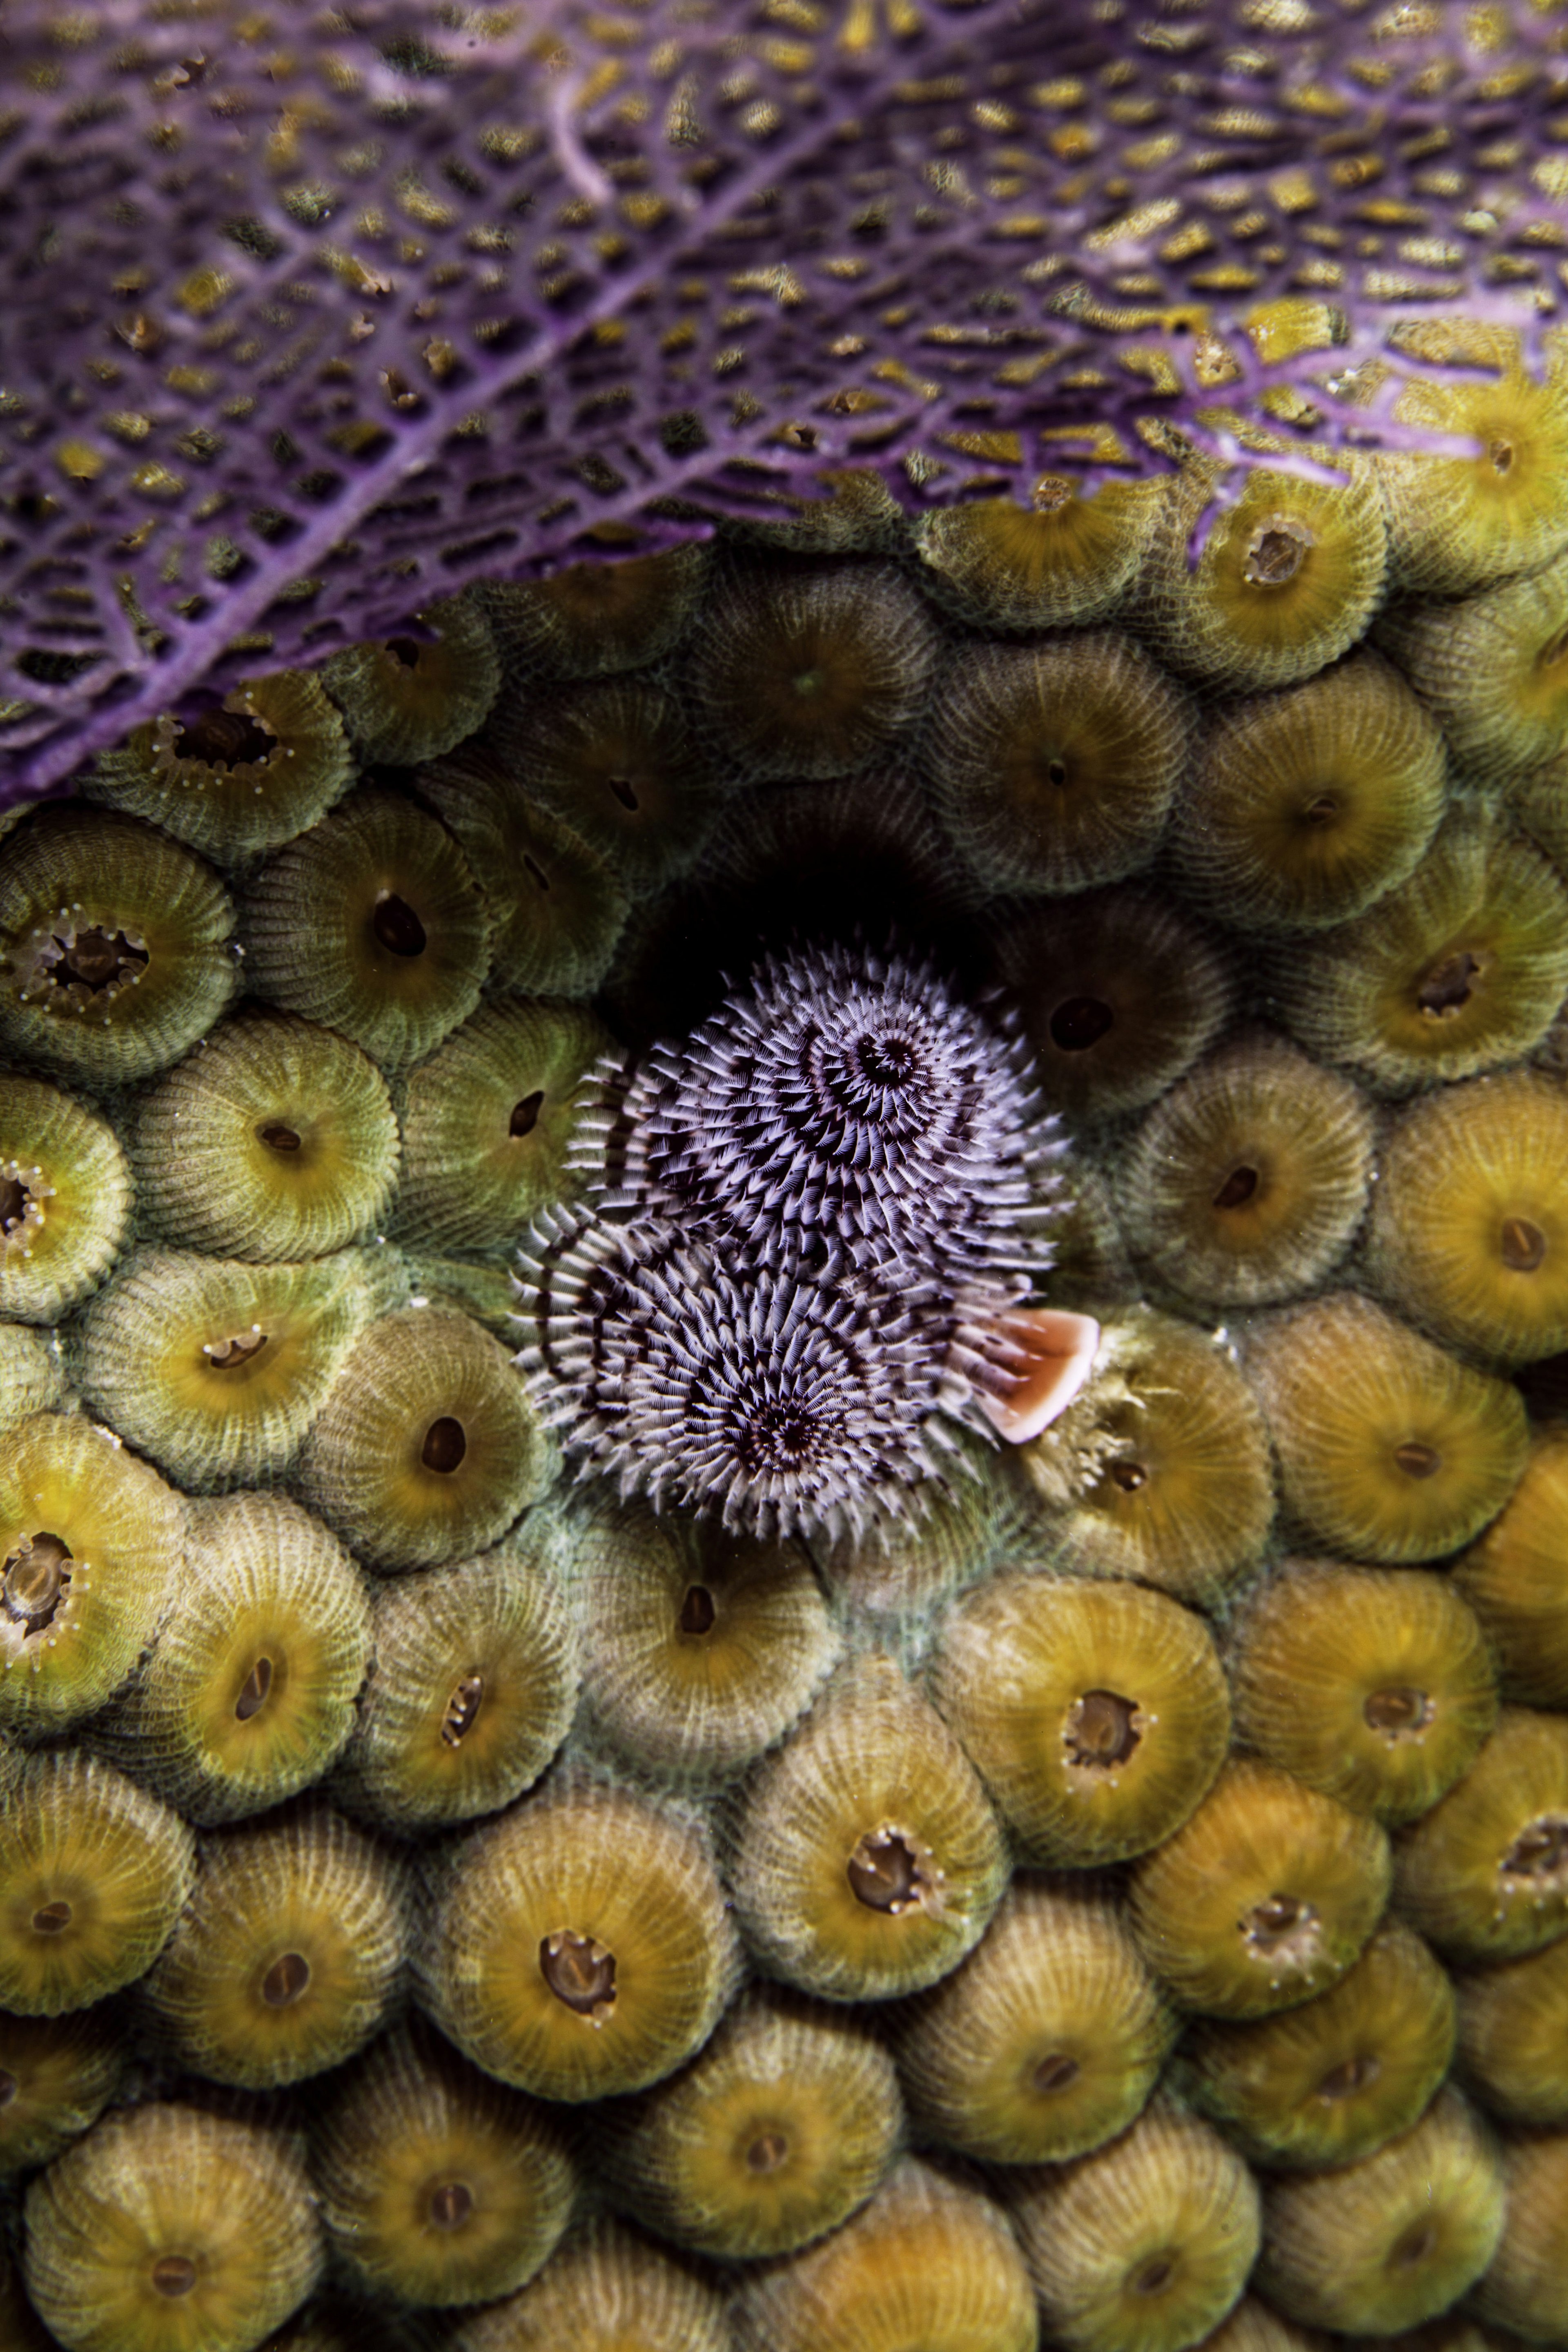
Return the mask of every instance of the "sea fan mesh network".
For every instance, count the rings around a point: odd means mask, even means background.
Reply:
[[[0,739],[17,790],[37,790],[186,696],[396,629],[457,584],[704,529],[712,513],[765,515],[844,464],[875,464],[906,504],[1071,471],[1156,466],[1172,421],[1210,446],[1423,438],[1400,416],[1402,313],[1454,299],[1539,341],[1552,306],[1568,186],[1559,27],[1547,9],[1264,0],[1052,8],[1037,1],[661,0],[635,11],[557,0],[521,10],[369,0],[342,12],[21,1],[7,11],[0,145],[0,234],[8,251],[5,382],[0,398]]]

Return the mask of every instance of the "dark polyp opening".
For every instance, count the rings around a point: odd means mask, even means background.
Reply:
[[[1284,585],[1296,575],[1312,544],[1310,534],[1300,523],[1277,521],[1267,523],[1255,532],[1247,549],[1243,569],[1244,578],[1250,584],[1267,587]]]
[[[850,1856],[846,1869],[853,1893],[862,1906],[895,1916],[918,1905],[925,1889],[916,1853],[910,1843],[896,1832],[879,1831],[861,1837]]]
[[[1408,1440],[1394,1448],[1394,1458],[1398,1467],[1407,1475],[1415,1479],[1426,1479],[1437,1474],[1443,1466],[1443,1457],[1436,1449],[1420,1441]]]
[[[606,780],[609,789],[616,799],[626,811],[635,813],[640,806],[638,796],[630,781],[618,777],[611,777]]]
[[[152,2266],[151,2280],[155,2291],[162,2295],[173,2299],[189,2293],[196,2284],[197,2273],[195,2264],[185,2256],[167,2254],[158,2258]]]
[[[25,1221],[30,1195],[26,1187],[16,1178],[0,1179],[0,1231],[7,1234]]]
[[[1277,1892],[1252,1907],[1240,1923],[1248,1941],[1267,1955],[1286,1944],[1317,1916],[1311,1906],[1292,1895]]]
[[[132,945],[123,931],[110,933],[95,926],[78,931],[71,945],[57,940],[62,954],[51,965],[50,975],[58,985],[78,984],[95,993],[119,982],[139,976],[151,961],[145,949]]]
[[[411,669],[417,667],[423,649],[417,641],[405,636],[400,636],[385,642],[385,651],[401,666]]]
[[[7,1557],[0,1572],[0,1604],[8,1617],[22,1623],[29,1633],[40,1630],[52,1621],[68,1591],[73,1556],[60,1537],[41,1530]]]
[[[1425,1729],[1436,1711],[1426,1693],[1411,1686],[1391,1686],[1370,1693],[1363,1705],[1363,1718],[1370,1728],[1390,1734],[1413,1733]]]
[[[250,1720],[266,1704],[273,1680],[273,1665],[269,1657],[263,1655],[258,1657],[238,1694],[234,1709],[236,1718],[242,1722]]]
[[[0,2068],[0,2111],[14,2100],[20,2087],[17,2078],[7,2071]]]
[[[1134,2293],[1142,2296],[1151,2297],[1163,2293],[1176,2274],[1178,2264],[1177,2257],[1171,2253],[1159,2253],[1146,2260],[1132,2276],[1131,2283]]]
[[[1134,1461],[1122,1460],[1112,1463],[1109,1468],[1108,1475],[1112,1484],[1123,1492],[1131,1493],[1139,1491],[1148,1481],[1148,1472],[1144,1466]]]
[[[1138,1747],[1142,1734],[1135,1721],[1137,1704],[1108,1690],[1094,1689],[1080,1696],[1066,1714],[1063,1737],[1070,1763],[1082,1768],[1109,1769],[1126,1761]]]
[[[552,886],[546,874],[531,856],[524,854],[521,861],[524,869],[534,885],[542,891],[548,892]]]
[[[1456,950],[1435,965],[1417,987],[1415,1000],[1419,1010],[1437,1019],[1458,1012],[1470,999],[1473,982],[1481,970],[1480,961],[1466,950]]]
[[[1316,2095],[1321,2101],[1331,2104],[1366,2089],[1378,2080],[1381,2073],[1381,2062],[1373,2055],[1367,2053],[1348,2059],[1324,2075],[1318,2085]]]
[[[379,944],[390,952],[401,958],[413,959],[423,953],[427,944],[427,934],[416,910],[398,894],[384,889],[378,897],[372,916],[372,929]]]
[[[694,1583],[686,1590],[679,1617],[679,1625],[681,1633],[692,1636],[704,1636],[711,1631],[716,1620],[716,1609],[710,1591],[704,1585]]]
[[[69,1926],[73,1915],[70,1904],[63,1899],[58,1899],[37,1908],[32,1916],[32,1927],[36,1933],[52,1936],[62,1932]]]
[[[459,1745],[478,1717],[485,1692],[484,1677],[479,1672],[470,1672],[455,1685],[447,1702],[441,1727],[441,1737],[444,1743],[453,1748]]]
[[[755,2175],[763,2176],[775,2171],[785,2160],[790,2150],[787,2136],[776,2126],[763,2130],[746,2148],[745,2160],[748,2169]]]
[[[1511,470],[1516,454],[1512,444],[1501,436],[1497,436],[1489,443],[1488,457],[1496,473],[1503,477]]]
[[[1048,781],[1054,788],[1064,788],[1068,782],[1068,771],[1065,761],[1058,757],[1051,757],[1047,763],[1046,772]]]
[[[1540,1268],[1547,1254],[1546,1235],[1536,1223],[1521,1216],[1511,1216],[1504,1220],[1500,1234],[1500,1252],[1503,1265],[1510,1270],[1531,1274]]]
[[[544,1098],[543,1090],[538,1089],[520,1099],[513,1107],[509,1122],[509,1135],[514,1139],[521,1139],[531,1133],[536,1125]]]
[[[1100,999],[1089,996],[1079,996],[1064,1000],[1051,1013],[1047,1025],[1051,1041],[1060,1052],[1074,1053],[1091,1049],[1111,1028],[1115,1018],[1111,1008]]]
[[[796,698],[802,700],[812,700],[822,693],[827,683],[826,673],[820,667],[813,666],[794,673],[790,678],[789,683]]]
[[[274,2010],[288,2007],[300,1999],[310,1984],[311,1974],[310,1964],[303,1955],[296,1951],[289,1951],[279,1958],[267,1971],[262,1979],[261,1993],[264,2003]]]
[[[613,1955],[595,1940],[563,1929],[542,1940],[539,1949],[540,1970],[552,1993],[574,2013],[586,2017],[607,2011],[616,2000],[616,1962]]]
[[[1536,658],[1537,668],[1551,668],[1560,663],[1568,653],[1568,628],[1557,632],[1542,646]]]
[[[297,1131],[281,1122],[273,1122],[258,1128],[257,1133],[259,1140],[271,1150],[281,1155],[292,1154],[300,1149],[301,1139]]]
[[[1431,2216],[1422,2216],[1409,2226],[1396,2241],[1388,2256],[1388,2268],[1398,2270],[1412,2270],[1426,2263],[1436,2249],[1440,2233],[1436,2221]]]
[[[1336,796],[1331,792],[1321,792],[1305,805],[1301,813],[1304,823],[1315,828],[1326,827],[1338,814],[1340,804]]]
[[[241,1369],[257,1357],[268,1343],[268,1334],[256,1328],[203,1345],[203,1356],[209,1369],[225,1371]]]
[[[1500,1867],[1505,1874],[1523,1876],[1541,1881],[1568,1874],[1568,1816],[1548,1813],[1529,1823],[1503,1855]]]
[[[231,712],[216,707],[191,721],[180,724],[177,755],[210,766],[222,764],[231,767],[266,761],[275,747],[278,739],[250,714]]]
[[[427,2203],[427,2210],[432,2225],[443,2231],[451,2231],[461,2227],[472,2213],[475,2201],[472,2192],[465,2183],[454,2181],[440,2184],[431,2192]]]
[[[427,1469],[441,1475],[450,1475],[459,1467],[467,1454],[466,1434],[460,1422],[447,1414],[436,1419],[427,1428],[421,1449],[421,1461]]]
[[[1035,2092],[1045,2096],[1050,2096],[1068,2089],[1079,2076],[1081,2070],[1079,2062],[1064,2053],[1053,2053],[1039,2061],[1033,2069],[1031,2079]]]
[[[1232,1170],[1213,1195],[1213,1205],[1219,1210],[1231,1210],[1244,1205],[1255,1196],[1258,1187],[1258,1171],[1249,1165],[1240,1164]]]

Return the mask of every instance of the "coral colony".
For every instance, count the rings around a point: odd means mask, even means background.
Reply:
[[[0,2346],[80,2352],[1300,2352],[1394,2342],[1478,2352],[1568,2343],[1568,10],[1521,3],[675,0],[500,9],[20,4],[0,36]]]

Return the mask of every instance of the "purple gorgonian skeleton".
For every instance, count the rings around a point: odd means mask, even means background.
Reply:
[[[713,518],[775,518],[844,467],[873,467],[905,507],[1009,488],[1026,499],[1205,448],[1222,457],[1363,442],[1443,441],[1399,410],[1410,327],[1451,308],[1519,330],[1532,357],[1558,304],[1568,177],[1568,75],[1556,9],[1318,0],[1105,0],[1065,9],[1033,0],[746,0],[428,10],[395,5],[151,9],[132,0],[64,8],[18,0],[0,27],[0,776],[8,797],[54,785],[141,722],[243,677],[417,625],[420,608],[459,585],[702,532]]]

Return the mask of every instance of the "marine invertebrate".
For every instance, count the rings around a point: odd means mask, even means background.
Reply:
[[[650,2352],[730,2352],[731,2340],[723,2300],[717,2290],[688,2266],[616,2221],[599,2216],[571,2235],[535,2280],[519,2293],[464,2322],[451,2339],[455,2352],[541,2352],[561,2341],[609,2345],[634,2327]]]
[[[668,2074],[707,2040],[736,1984],[735,1937],[702,1828],[677,1808],[605,1784],[566,1778],[531,1804],[501,1814],[446,1852],[435,1868],[434,1904],[416,1969],[420,2003],[451,2041],[486,2072],[540,2096],[573,2102],[641,2089]],[[638,1858],[635,1875],[625,1865],[631,1852]]]
[[[1473,2095],[1494,2115],[1527,2126],[1562,2126],[1568,2116],[1568,1942],[1561,1937],[1535,1953],[1463,1972],[1457,1983],[1458,2048],[1463,2076]]]
[[[1007,1873],[1005,1843],[980,1781],[948,1727],[887,1657],[874,1654],[842,1669],[804,1723],[759,1767],[732,1811],[728,1826],[727,1879],[746,1945],[766,1970],[809,1992],[841,2000],[884,2000],[935,1982],[977,1943],[1003,1892]]]
[[[1309,2178],[1283,2178],[1266,2192],[1258,2284],[1267,2296],[1291,2315],[1310,2325],[1388,2336],[1441,2313],[1484,2273],[1498,2247],[1506,2210],[1502,2171],[1494,2146],[1456,2092],[1445,2090],[1412,2129],[1351,2166]]]
[[[1174,1835],[1137,1865],[1131,1879],[1133,1927],[1149,1963],[1179,2002],[1201,2014],[1237,2019],[1265,2017],[1336,1982],[1357,1959],[1382,1915],[1392,1876],[1387,1840],[1374,1825],[1271,1766],[1244,1759],[1227,1763],[1208,1796]]]
[[[747,778],[820,779],[853,772],[887,751],[917,720],[937,646],[936,630],[920,596],[894,568],[872,563],[848,566],[802,562],[786,569],[753,567],[739,557],[731,578],[705,607],[682,663],[690,707],[710,739]]]
[[[803,1275],[763,1272],[744,1286],[726,1267],[664,1224],[605,1225],[582,1215],[562,1218],[525,1261],[524,1312],[534,1334],[521,1355],[542,1417],[564,1433],[564,1444],[617,1479],[623,1496],[645,1491],[653,1502],[718,1508],[726,1526],[779,1540],[804,1530],[859,1526],[870,1513],[900,1514],[917,1484],[938,1475],[927,1426],[945,1402],[963,1402],[968,1383],[948,1381],[946,1356],[963,1328],[951,1317],[923,1318],[868,1279],[833,1291]]]
[[[1447,770],[1444,737],[1393,666],[1363,649],[1291,690],[1257,698],[1213,714],[1200,740],[1191,789],[1180,803],[1172,845],[1182,880],[1198,904],[1245,930],[1268,934],[1319,930],[1363,913],[1418,866],[1445,809]]]
[[[140,1100],[130,1139],[143,1229],[224,1258],[294,1260],[327,1255],[371,1234],[390,1201],[399,1159],[398,1134],[384,1078],[367,1055],[337,1032],[290,1015],[253,1012],[226,1021]]]
[[[94,2003],[143,1975],[163,1946],[190,1891],[195,1857],[193,1834],[173,1810],[106,1764],[79,1753],[43,1750],[8,1770],[5,1790],[6,1842],[0,1870],[0,2003],[20,2015],[51,2017]]]
[[[1456,2001],[1448,1978],[1418,1937],[1394,1921],[1385,1921],[1347,1973],[1327,1990],[1267,2018],[1242,2021],[1203,2020],[1184,2034],[1175,2078],[1185,2097],[1253,2161],[1271,2168],[1310,2171],[1354,2161],[1415,2125],[1449,2069],[1456,2042]]]
[[[339,2063],[365,2044],[384,2021],[401,1985],[408,1932],[402,1864],[323,1804],[313,1801],[284,1815],[213,1833],[204,1841],[192,1899],[144,1984],[143,1996],[160,2040],[179,2063],[214,2080],[250,2089],[295,2083]]]
[[[1568,1721],[1560,1716],[1507,1707],[1468,1774],[1401,1839],[1395,1856],[1394,1898],[1400,1910],[1445,1956],[1463,1962],[1500,1959],[1538,1950],[1568,1929]]]
[[[609,1033],[587,1008],[568,1004],[526,1003],[484,1005],[410,1074],[402,1091],[404,1172],[397,1201],[397,1229],[405,1236],[447,1249],[484,1249],[525,1227],[533,1216],[576,1190],[566,1159],[591,1087],[587,1073],[614,1045]]]
[[[114,2095],[125,2070],[122,2009],[117,2003],[108,2003],[50,2019],[0,2013],[0,2176],[29,2171],[52,2158],[92,2125]]]
[[[768,1265],[818,1250],[885,1274],[916,1278],[932,1263],[952,1278],[1031,1270],[1047,1263],[1056,1131],[1043,1113],[1017,1034],[966,1005],[931,966],[906,956],[831,947],[768,961],[681,1049],[660,1048],[605,1087],[604,1106],[574,1157],[610,1205],[636,1207],[730,1239],[734,1249]]]
[[[1343,654],[1363,634],[1380,600],[1386,561],[1386,533],[1376,476],[1363,463],[1338,478],[1327,468],[1316,479],[1255,465],[1209,520],[1195,563],[1189,568],[1188,546],[1194,518],[1221,485],[1206,467],[1168,499],[1156,532],[1139,619],[1170,667],[1215,689],[1236,693],[1285,686],[1310,677]]]
[[[942,606],[971,625],[1031,632],[1098,623],[1118,615],[1131,596],[1170,491],[1164,481],[1100,483],[1089,496],[1070,475],[1045,473],[1034,483],[1027,506],[1011,498],[988,498],[921,515],[911,532],[915,554],[925,568],[921,583]]]
[[[149,1247],[130,1252],[79,1324],[73,1352],[82,1391],[118,1430],[192,1488],[209,1488],[271,1477],[285,1469],[322,1404],[353,1338],[375,1309],[367,1265],[354,1251],[301,1263],[260,1265],[209,1258],[193,1251]]]
[[[571,2215],[577,2177],[557,2121],[528,2097],[486,2077],[425,2030],[405,2026],[380,2042],[353,2079],[340,2086],[315,2130],[312,2168],[328,2241],[359,2285],[419,2306],[457,2306],[514,2293],[540,2270],[562,2238]]]
[[[1118,881],[1151,862],[1187,765],[1190,712],[1172,681],[1130,639],[1105,631],[1038,646],[966,647],[939,688],[927,725],[921,761],[938,814],[981,888],[1025,897],[1066,893]]]
[[[582,679],[637,669],[671,653],[689,629],[710,575],[713,551],[695,541],[657,554],[569,564],[537,581],[487,583],[481,598],[494,626],[505,670],[527,679]]]
[[[524,793],[553,813],[597,853],[634,898],[647,895],[693,864],[720,813],[725,781],[722,768],[700,751],[679,698],[644,677],[635,676],[500,706],[486,733]]]
[[[1464,803],[1451,809],[1420,867],[1366,913],[1321,938],[1295,942],[1272,961],[1273,988],[1285,1024],[1309,1051],[1352,1068],[1383,1091],[1399,1092],[1419,1083],[1464,1077],[1507,1064],[1540,1042],[1568,990],[1568,936],[1563,880],[1539,852],[1486,807]]]
[[[1245,2165],[1206,2124],[1163,2103],[1155,2103],[1116,2141],[1068,2165],[1025,2177],[1009,2200],[1043,2315],[1056,2339],[1077,2352],[1171,2352],[1223,2319],[1239,2295],[1258,2250],[1259,2227],[1258,2191]]]
[[[1037,1864],[1085,1867],[1125,1860],[1163,1842],[1199,1803],[1226,1759],[1230,1727],[1229,1700],[1217,1654],[1204,1622],[1158,1593],[1121,1581],[1102,1583],[1002,1572],[962,1602],[942,1635],[932,1676],[935,1701],[973,1761],[1026,1859]]]
[[[1369,1235],[1368,1269],[1375,1286],[1440,1339],[1505,1365],[1554,1353],[1568,1343],[1568,1234],[1561,1222],[1557,1177],[1568,1142],[1568,1095],[1553,1075],[1518,1072],[1471,1082],[1410,1107],[1384,1145]]]
[[[102,754],[81,782],[84,797],[144,819],[222,866],[237,866],[307,830],[350,788],[354,769],[342,719],[317,675],[301,670],[242,680],[232,691],[183,719],[168,713],[134,730],[125,743]]]
[[[26,2274],[29,2294],[68,2352],[170,2352],[181,2345],[201,2340],[226,2352],[248,2352],[263,2331],[284,2322],[308,2294],[322,2266],[321,2234],[302,2165],[282,2133],[181,2104],[163,2103],[121,2112],[39,2177],[28,2190]]]
[[[321,1779],[349,1738],[372,1647],[371,1611],[355,1565],[326,1529],[280,1495],[241,1493],[188,1507],[184,1553],[168,1616],[153,1654],[110,1713],[94,1727],[94,1745],[149,1780],[189,1819],[202,1827],[263,1811]]]
[[[1493,2326],[1517,2331],[1531,2341],[1549,2341],[1568,2321],[1568,2141],[1559,2132],[1551,2136],[1510,2140],[1502,2150],[1507,2211],[1497,2249],[1471,2299],[1477,2315]]]
[[[0,1313],[23,1320],[51,1324],[92,1290],[119,1251],[132,1210],[132,1183],[124,1154],[110,1125],[58,1090],[24,1076],[5,1080],[4,1109],[0,1109]]]
[[[548,1451],[542,1433],[497,1343],[468,1317],[412,1307],[381,1318],[365,1328],[342,1358],[300,1453],[296,1475],[300,1495],[368,1561],[386,1571],[427,1566],[493,1543],[542,1490],[548,1476]]]
[[[476,1008],[489,961],[489,919],[477,882],[459,845],[445,829],[401,799],[363,788],[263,866],[243,893],[242,921],[249,983],[266,1000],[343,1033],[387,1066],[402,1066],[420,1057]]]
[[[359,645],[330,656],[321,670],[321,681],[343,712],[345,722],[363,759],[413,765],[437,756],[475,730],[486,719],[500,681],[500,663],[483,605],[473,596],[443,599],[413,615],[420,632]]]
[[[1164,1283],[1188,1298],[1250,1306],[1282,1299],[1310,1288],[1333,1268],[1361,1223],[1373,1171],[1372,1126],[1367,1108],[1350,1080],[1295,1052],[1282,1040],[1263,1033],[1220,1048],[1175,1084],[1142,1122],[1118,1170],[1116,1199],[1129,1238]]]
[[[1246,1603],[1232,1634],[1230,1660],[1237,1732],[1249,1747],[1312,1787],[1389,1825],[1419,1818],[1468,1769],[1493,1726],[1497,1711],[1495,1681],[1484,1632],[1450,1584],[1432,1575],[1344,1569],[1328,1563],[1287,1561]]]
[[[1190,918],[1150,892],[1136,887],[1076,898],[1063,907],[1028,913],[1002,931],[994,950],[999,975],[1017,1001],[1047,1099],[1068,1115],[1100,1118],[1154,1101],[1215,1041],[1231,1008],[1234,984],[1226,953]]]
[[[1329,1549],[1363,1560],[1405,1563],[1437,1558],[1471,1539],[1501,1507],[1523,1468],[1527,1440],[1521,1401],[1515,1390],[1445,1353],[1356,1293],[1341,1292],[1279,1316],[1254,1333],[1246,1361],[1267,1415],[1279,1464],[1284,1502],[1300,1525]]]
[[[789,2253],[842,2224],[872,2196],[898,2153],[903,2123],[897,2076],[888,2054],[864,2025],[844,2014],[773,1989],[753,1989],[729,2011],[712,2038],[689,2068],[609,2118],[603,2158],[616,2201],[678,2245],[728,2259]]]
[[[212,868],[153,828],[128,816],[70,805],[40,809],[9,844],[0,881],[0,1045],[55,1071],[103,1086],[135,1080],[179,1058],[223,1011],[236,985],[233,904]]]
[[[0,1727],[34,1736],[58,1729],[91,1713],[123,1682],[153,1632],[179,1569],[184,1534],[180,1500],[152,1468],[89,1421],[42,1412],[27,1416],[7,1433],[0,1482]]]
[[[807,1556],[796,1542],[732,1535],[709,1522],[661,1518],[634,1502],[585,1516],[567,1538],[570,1588],[584,1630],[584,1697],[591,1722],[611,1751],[638,1767],[677,1776],[730,1775],[763,1753],[803,1714],[837,1659],[841,1641]]]
[[[1004,2219],[987,2200],[927,2165],[907,2158],[858,2215],[823,2242],[747,2281],[736,2300],[733,2315],[742,2352],[910,2352],[921,2342],[938,2352],[1032,2352],[1037,2323],[1024,2262]]]
[[[889,2023],[901,2082],[915,2122],[937,2143],[992,2163],[1026,2164],[1068,2159],[1114,2138],[1143,2109],[1175,2037],[1175,2021],[1132,1939],[1121,1906],[1096,1881],[1063,1875],[1016,1874],[978,1946],[949,1977],[891,2011]]]
[[[1481,1622],[1497,1659],[1502,1692],[1510,1698],[1549,1708],[1568,1706],[1568,1607],[1561,1568],[1564,1480],[1568,1475],[1568,1433],[1554,1423],[1533,1435],[1521,1476],[1501,1512],[1454,1569],[1454,1580]]]
[[[333,1776],[334,1791],[346,1805],[384,1828],[406,1832],[499,1810],[535,1781],[567,1737],[580,1673],[578,1632],[555,1576],[548,1536],[541,1540],[525,1520],[522,1528],[484,1555],[381,1581],[372,1597],[374,1673],[361,1700],[353,1737]]]

